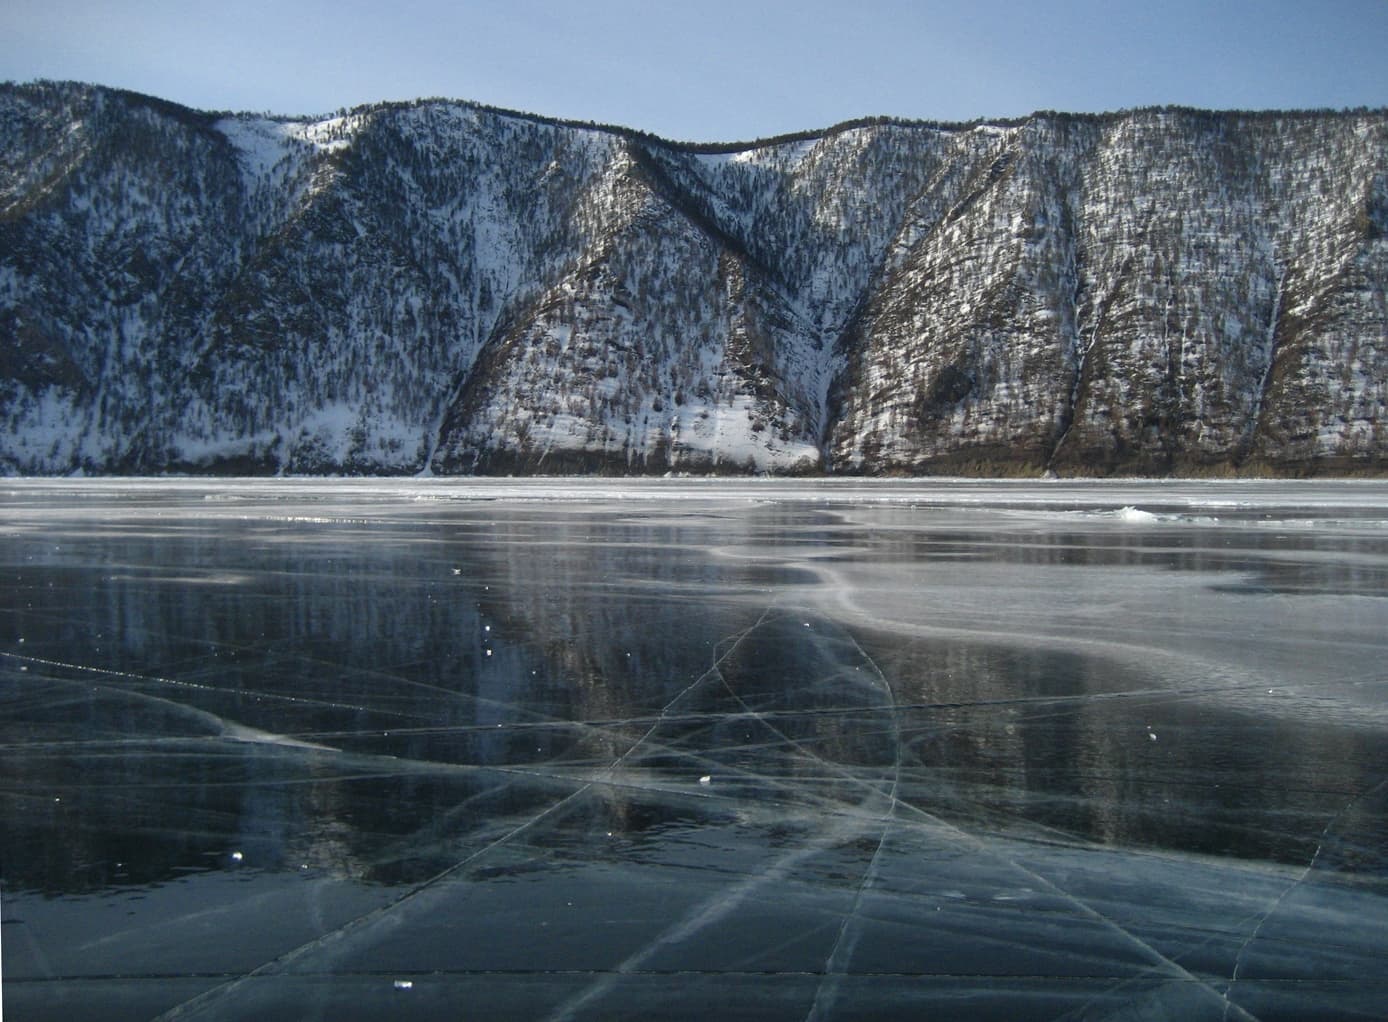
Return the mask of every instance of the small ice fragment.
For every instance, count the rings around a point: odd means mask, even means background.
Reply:
[[[1157,735],[1149,727],[1148,734],[1148,738],[1153,742],[1157,741]]]
[[[490,632],[491,630],[491,626],[489,625],[484,625],[484,632]]]
[[[239,862],[243,861],[244,857],[243,853],[238,850],[231,853],[231,861],[240,863]]]
[[[487,657],[491,657],[492,655],[492,650],[488,649],[484,652]]]
[[[1157,516],[1150,512],[1144,511],[1133,506],[1125,506],[1116,511],[1116,517],[1123,522],[1138,524],[1154,523],[1158,521]]]
[[[699,784],[703,786],[710,786],[712,782],[711,775],[702,775],[699,779]]]
[[[393,982],[394,989],[399,990],[410,990],[413,986],[413,982],[409,980],[404,980],[398,979]]]
[[[461,574],[461,569],[456,567],[451,570],[453,575],[457,576]]]

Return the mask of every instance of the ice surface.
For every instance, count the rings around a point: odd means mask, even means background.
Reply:
[[[1388,488],[1380,483],[1197,483],[497,480],[25,480],[0,483],[0,852],[5,1006],[18,1018],[535,1018],[1382,1018],[1388,999],[1388,698]]]

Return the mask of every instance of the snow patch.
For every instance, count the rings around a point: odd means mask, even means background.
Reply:
[[[349,115],[311,122],[287,122],[286,126],[289,136],[309,144],[320,152],[333,152],[349,147],[356,133],[364,126],[366,118],[361,115]]]
[[[268,176],[292,151],[291,124],[264,118],[236,117],[219,120],[213,127],[226,137],[241,154],[243,168],[249,178]]]

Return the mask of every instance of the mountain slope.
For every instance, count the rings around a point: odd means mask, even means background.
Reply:
[[[207,114],[131,93],[73,84],[0,85],[0,469],[11,472],[879,472],[1100,473],[1381,471],[1388,367],[1388,118],[1381,112],[1239,115],[1168,109],[1096,116],[1040,114],[1018,123],[945,126],[873,121],[744,146],[681,146],[620,129],[568,124],[448,101],[377,105],[314,120]]]

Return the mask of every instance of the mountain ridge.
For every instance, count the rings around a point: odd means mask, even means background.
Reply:
[[[875,117],[746,144],[668,142],[644,133],[438,99],[373,104],[315,119],[195,111],[154,97],[68,82],[0,86],[0,274],[0,469],[10,472],[704,472],[1292,474],[1383,471],[1388,271],[1388,112],[1206,112],[1174,107],[945,126]]]

